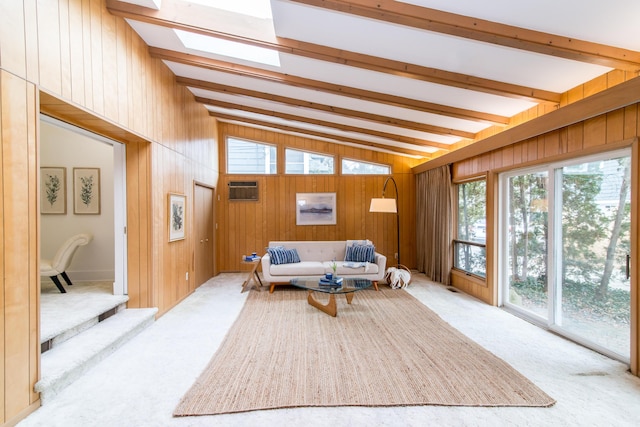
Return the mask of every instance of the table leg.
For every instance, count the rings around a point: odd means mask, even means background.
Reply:
[[[241,294],[242,293],[246,290],[245,289],[252,277],[252,273],[250,273],[248,277],[243,283],[241,290]]]
[[[331,316],[336,317],[337,315],[337,307],[335,297],[335,295],[330,293],[329,298],[328,304],[324,305],[317,301],[313,296],[314,291],[310,290],[308,292],[308,303],[321,311]]]
[[[245,289],[249,284],[252,280],[258,287],[258,291],[262,285],[262,283],[257,272],[257,270],[259,262],[255,262],[248,274],[247,278],[243,283],[241,290],[241,293],[243,293]],[[257,277],[259,281],[256,281],[255,277]]]
[[[254,274],[258,281],[261,288],[263,285],[263,284],[257,271],[257,267],[255,271],[254,269]]]
[[[351,303],[353,299],[353,295],[354,297],[355,292],[351,292],[349,293],[345,293],[345,296],[348,304],[352,304]]]

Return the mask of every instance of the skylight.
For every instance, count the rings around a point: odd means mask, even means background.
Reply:
[[[264,19],[272,19],[272,14],[270,0],[190,0],[189,3],[194,3],[210,7]]]
[[[278,67],[280,66],[279,55],[277,51],[236,42],[184,31],[176,29],[174,29],[175,33],[186,48],[200,51],[239,59]]]

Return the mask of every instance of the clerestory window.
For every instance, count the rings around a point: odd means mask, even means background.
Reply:
[[[232,174],[277,174],[277,151],[276,146],[264,144],[228,137],[227,140],[227,151],[226,155],[227,163],[227,173]]]

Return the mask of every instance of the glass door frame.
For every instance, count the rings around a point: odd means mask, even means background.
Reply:
[[[498,229],[498,285],[499,289],[498,296],[498,305],[540,327],[549,329],[549,323],[552,317],[553,306],[552,299],[548,298],[548,310],[547,319],[509,302],[509,298],[504,297],[509,294],[508,236],[509,229],[507,215],[509,211],[509,179],[516,176],[525,175],[533,173],[546,172],[549,182],[553,177],[553,169],[551,164],[541,164],[535,166],[504,172],[499,175],[499,191],[498,198],[499,202]],[[553,286],[553,257],[551,253],[551,245],[547,245],[547,266],[548,296],[555,295],[555,290]],[[552,210],[553,196],[553,186],[549,185],[547,190],[548,212]],[[549,240],[555,238],[553,220],[549,214],[548,218]]]
[[[637,151],[629,147],[570,159],[551,162],[500,173],[498,179],[499,184],[498,201],[499,213],[498,218],[498,264],[498,306],[544,329],[550,330],[575,342],[614,359],[629,364],[634,355],[634,346],[636,330],[634,323],[637,317],[634,313],[635,283],[633,273],[630,278],[631,306],[630,330],[631,345],[628,353],[631,357],[618,354],[584,337],[571,333],[556,323],[561,317],[561,288],[558,284],[557,278],[560,273],[561,264],[557,262],[558,251],[562,251],[562,244],[552,244],[561,233],[562,221],[562,193],[556,191],[556,185],[562,175],[562,167],[627,156],[634,162],[633,156]],[[547,172],[548,182],[547,194],[548,206],[548,232],[547,259],[548,313],[546,319],[509,301],[509,282],[508,247],[509,179],[513,177],[537,172]],[[637,214],[633,198],[639,193],[636,187],[637,172],[633,166],[631,172],[631,235],[634,236],[633,216]],[[635,246],[632,242],[630,250],[631,260],[635,260],[634,253]]]

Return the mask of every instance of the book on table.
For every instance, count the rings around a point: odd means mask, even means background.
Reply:
[[[338,287],[342,286],[343,278],[335,278],[329,279],[325,277],[324,277],[319,280],[319,285],[322,286],[334,287]]]

